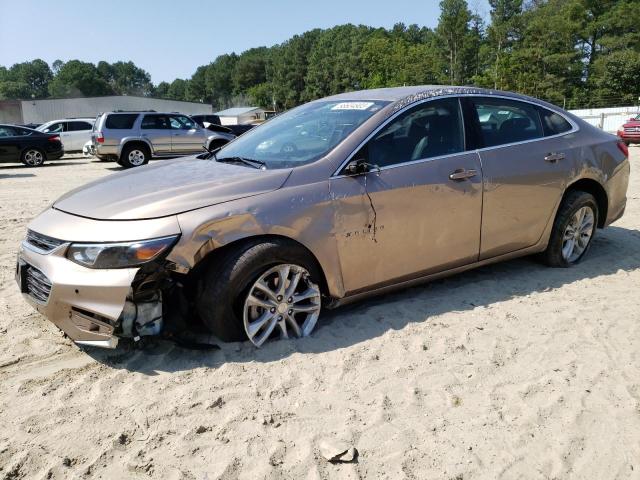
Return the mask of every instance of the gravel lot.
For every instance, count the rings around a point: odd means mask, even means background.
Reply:
[[[54,161],[39,169],[0,164],[0,479],[80,478],[247,479],[422,478],[443,479],[631,479],[640,477],[640,180],[640,148],[632,147],[632,175],[626,216],[610,228],[598,232],[587,260],[573,269],[548,269],[527,258],[503,263],[345,308],[327,315],[311,338],[288,342],[276,342],[257,351],[248,344],[225,344],[217,351],[189,351],[164,342],[148,351],[81,351],[23,301],[13,280],[16,249],[30,220],[65,191],[119,169],[117,165],[83,158]],[[324,438],[345,441],[360,453],[353,463],[330,464],[321,457],[318,445]]]

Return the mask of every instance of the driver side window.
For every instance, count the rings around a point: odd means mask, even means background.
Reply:
[[[382,167],[456,153],[464,151],[464,136],[463,123],[459,101],[455,98],[444,98],[423,103],[408,110],[394,119],[379,131],[366,145],[367,161],[372,164]]]

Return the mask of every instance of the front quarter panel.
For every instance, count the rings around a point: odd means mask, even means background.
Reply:
[[[260,235],[277,235],[292,239],[302,244],[316,257],[325,275],[329,291],[332,296],[341,297],[344,292],[337,262],[335,239],[333,232],[333,209],[329,194],[328,179],[319,182],[288,186],[272,192],[221,204],[185,213],[178,216],[183,235],[169,256],[170,260],[186,268],[192,268],[215,249],[239,240]]]

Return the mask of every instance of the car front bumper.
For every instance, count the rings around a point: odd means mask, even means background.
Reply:
[[[152,238],[178,234],[180,230],[176,218],[172,217],[135,221],[104,221],[82,218],[49,207],[28,225],[32,231],[59,241],[60,245],[47,252],[24,240],[19,247],[15,276],[19,287],[26,301],[63,331],[76,343],[104,347],[115,347],[117,343],[118,325],[134,280],[140,268],[93,269],[82,266],[67,259],[65,255],[71,242],[108,242]]]
[[[628,143],[640,143],[640,131],[638,132],[627,132],[617,131],[617,136],[622,140]]]
[[[63,331],[73,341],[80,344],[114,348],[119,343],[114,334],[115,325],[122,311],[133,280],[138,268],[96,270],[85,268],[70,261],[64,255],[69,244],[64,244],[49,253],[38,252],[24,241],[19,250],[16,268],[16,280],[26,301]]]

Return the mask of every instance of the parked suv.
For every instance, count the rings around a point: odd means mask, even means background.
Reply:
[[[59,135],[61,141],[63,145],[65,152],[78,152],[82,151],[85,144],[90,140],[95,119],[91,118],[68,118],[50,121],[39,126],[35,129],[43,133]]]
[[[137,167],[146,164],[152,158],[167,158],[199,153],[205,148],[212,150],[223,146],[235,137],[232,133],[214,132],[204,129],[188,116],[177,113],[137,112],[107,112],[99,115],[95,122],[92,140],[96,157],[105,160],[115,160],[125,168]]]
[[[636,143],[640,144],[640,113],[634,117],[630,118],[627,122],[620,127],[617,133],[621,140],[622,140],[628,145],[632,143]]]

